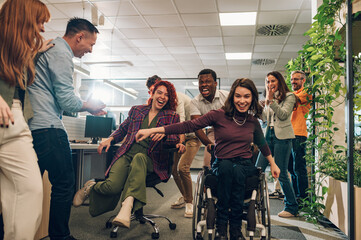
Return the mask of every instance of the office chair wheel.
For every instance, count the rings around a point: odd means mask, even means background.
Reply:
[[[159,233],[154,232],[151,234],[152,238],[153,239],[159,239]]]
[[[110,238],[117,238],[117,232],[110,232]]]
[[[195,239],[198,240],[203,240],[203,237],[202,236],[197,234]],[[213,238],[208,238],[211,239]]]
[[[108,229],[112,227],[112,223],[109,221],[107,221],[105,225],[106,228]]]
[[[176,228],[176,224],[174,223],[169,223],[169,227],[171,230],[175,230]]]

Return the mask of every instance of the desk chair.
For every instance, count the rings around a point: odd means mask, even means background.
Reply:
[[[160,232],[158,225],[151,219],[158,218],[162,218],[166,219],[169,223],[169,227],[172,231],[176,229],[176,224],[171,221],[168,217],[160,215],[150,214],[143,214],[143,208],[142,208],[134,212],[131,217],[131,221],[135,220],[142,224],[149,223],[153,227],[153,231],[151,235],[152,239],[158,239]],[[152,172],[152,173],[148,174],[146,178],[146,187],[151,187],[156,190],[157,193],[163,197],[165,197],[161,190],[155,186],[161,182],[162,182],[159,177],[156,173]],[[165,150],[169,152],[168,165],[168,172],[169,176],[171,175],[174,156],[174,153],[178,151],[178,148],[170,148]],[[120,227],[114,226],[110,234],[110,238],[117,238],[117,233]],[[109,218],[106,223],[106,228],[112,228],[112,219],[116,216],[114,215]]]

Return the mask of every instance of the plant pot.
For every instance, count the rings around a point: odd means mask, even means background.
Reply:
[[[347,182],[340,181],[328,176],[324,180],[321,185],[328,187],[328,191],[325,196],[323,203],[325,205],[325,209],[323,213],[326,218],[327,218],[342,231],[348,236],[348,203],[347,186]],[[361,198],[361,188],[355,186],[354,188],[355,194],[354,207],[355,227],[354,225],[355,233],[355,239],[361,239],[361,204],[360,206]]]

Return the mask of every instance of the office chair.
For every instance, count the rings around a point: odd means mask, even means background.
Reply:
[[[134,212],[131,217],[131,221],[135,220],[142,224],[148,223],[153,227],[153,231],[151,235],[152,239],[158,239],[160,232],[158,225],[151,219],[158,218],[162,218],[166,219],[169,223],[169,227],[172,231],[176,229],[176,224],[171,221],[168,217],[162,215],[148,214],[143,214],[143,208],[142,208]],[[157,193],[163,197],[165,197],[161,190],[155,186],[161,182],[162,182],[159,177],[156,173],[152,172],[152,173],[148,174],[146,178],[146,187],[151,187],[156,190]],[[168,165],[168,172],[169,176],[171,175],[174,157],[174,153],[179,150],[176,148],[169,148],[165,151],[169,152]],[[117,238],[117,233],[120,227],[115,225],[110,233],[110,238]],[[114,215],[109,218],[106,223],[106,228],[112,228],[112,219],[116,216]]]

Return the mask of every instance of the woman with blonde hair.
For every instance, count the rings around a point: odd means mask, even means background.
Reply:
[[[35,152],[33,148],[31,133],[27,124],[27,120],[32,117],[32,111],[26,87],[34,81],[35,73],[34,59],[36,55],[43,46],[43,42],[40,32],[44,31],[43,24],[50,20],[50,14],[45,4],[38,0],[6,0],[2,6],[0,12],[0,201],[0,208],[4,221],[4,240],[23,239],[33,239],[41,220],[42,208],[42,182]]]

